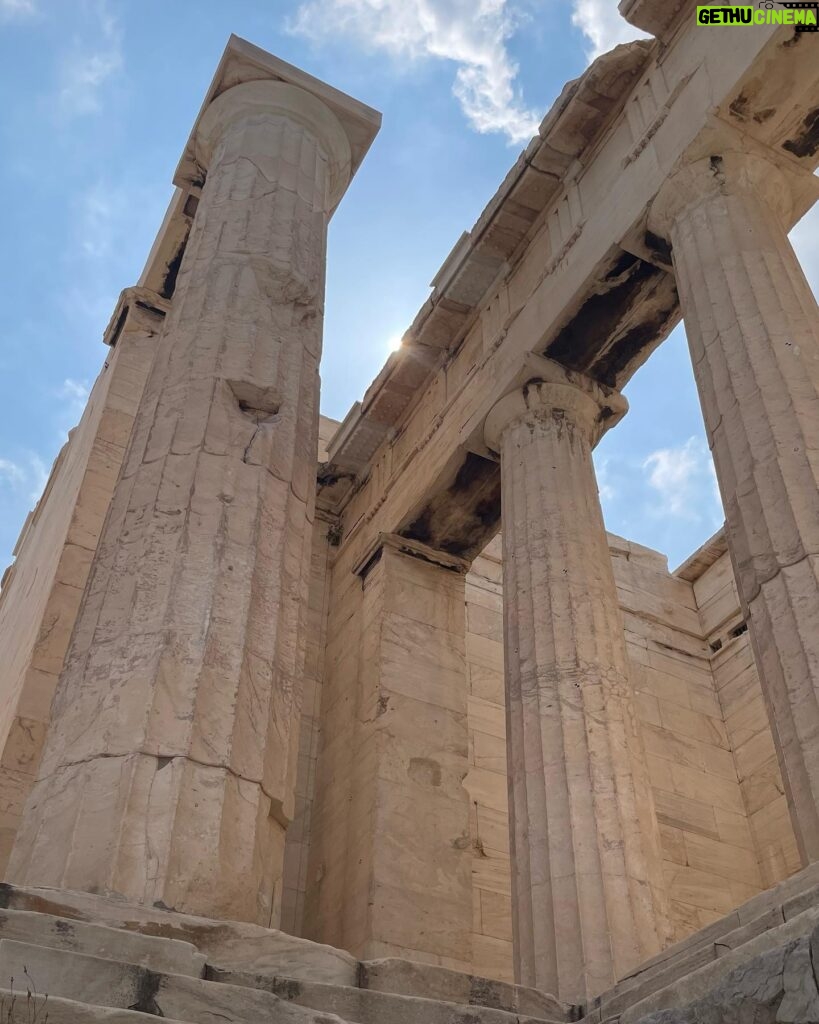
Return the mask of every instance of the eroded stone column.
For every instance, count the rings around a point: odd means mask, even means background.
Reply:
[[[791,185],[776,167],[758,154],[724,151],[689,164],[673,176],[653,206],[651,228],[670,239],[694,370],[726,515],[729,546],[766,698],[800,850],[805,861],[819,860],[819,309],[784,228],[791,223]],[[805,171],[809,187],[816,193],[816,181]]]
[[[16,882],[122,894],[130,899],[202,915],[276,923],[285,828],[292,817],[304,643],[303,624],[314,494],[326,234],[329,213],[350,180],[350,145],[339,121],[325,104],[301,88],[279,82],[252,82],[222,92],[201,117],[196,137],[197,160],[208,172],[159,352],[137,415],[131,447],[107,519],[53,710],[53,722],[40,771],[12,857],[9,877]]]
[[[633,706],[624,634],[591,455],[603,427],[623,415],[627,406],[621,396],[544,360],[545,378],[503,398],[488,416],[486,444],[501,455],[502,480],[503,570],[508,763],[512,852],[512,904],[516,970],[520,983],[550,991],[567,1001],[582,1002],[606,990],[631,967],[660,950],[667,930],[658,828]]]

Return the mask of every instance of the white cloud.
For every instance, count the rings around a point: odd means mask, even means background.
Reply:
[[[118,238],[120,228],[127,219],[131,208],[127,192],[102,180],[98,180],[84,191],[77,199],[77,239],[83,252],[89,259],[101,261],[109,257]]]
[[[25,479],[25,472],[23,468],[12,460],[0,457],[0,481],[13,486],[19,483]]]
[[[507,44],[517,24],[510,0],[303,0],[290,29],[317,42],[347,36],[366,49],[383,51],[396,58],[414,59],[435,58],[451,61],[458,65],[452,90],[472,127],[481,133],[498,132],[505,134],[512,143],[526,142],[537,130],[539,119],[534,112],[526,108],[516,85],[517,66],[510,56]]]
[[[70,378],[64,380],[61,392],[62,396],[74,401],[82,402],[83,406],[86,403],[90,393],[88,383],[76,381]]]
[[[87,382],[66,378],[57,395],[65,402],[63,414],[59,417],[64,430],[63,437],[79,421],[85,409],[90,393],[90,388]]]
[[[31,17],[37,13],[37,8],[33,0],[0,0],[0,22]]]
[[[590,61],[612,49],[617,45],[639,38],[647,38],[646,34],[628,23],[620,15],[618,9],[618,0],[573,0],[572,24],[583,32],[591,44],[587,49],[587,55]]]
[[[30,500],[35,503],[39,500],[45,488],[50,472],[46,465],[40,457],[32,453],[29,457],[29,468],[27,478],[30,482],[31,488],[29,494]]]
[[[15,461],[11,459],[0,457],[0,483],[17,495],[33,503],[39,500],[48,478],[49,472],[41,458],[36,453],[28,453],[23,460]]]
[[[665,448],[654,451],[643,461],[642,468],[648,477],[648,483],[660,496],[660,504],[656,510],[659,514],[694,521],[710,521],[716,526],[722,522],[723,516],[712,458],[707,446],[701,438],[691,437],[683,444],[674,448]]]
[[[605,502],[612,501],[617,495],[617,491],[613,483],[612,476],[612,466],[610,457],[598,457],[595,461],[595,468],[599,494],[601,502]]]
[[[106,83],[123,68],[122,35],[119,23],[108,7],[107,0],[98,0],[95,9],[98,37],[92,45],[79,41],[75,42],[73,49],[63,60],[59,76],[58,108],[64,117],[71,118],[95,113],[101,109],[101,94]]]

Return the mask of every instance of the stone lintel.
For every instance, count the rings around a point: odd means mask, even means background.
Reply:
[[[375,110],[239,37],[231,35],[193,127],[174,176],[174,184],[187,191],[196,194],[203,184],[202,168],[196,155],[196,137],[199,124],[212,102],[225,92],[239,85],[259,81],[282,82],[299,88],[322,102],[336,117],[343,127],[349,142],[351,157],[351,177],[355,174],[380,127],[381,115]]]
[[[115,346],[119,337],[128,324],[129,318],[144,321],[149,329],[154,329],[161,323],[170,308],[170,302],[162,297],[151,289],[138,286],[125,288],[121,293],[111,318],[103,334],[103,342],[110,347]]]
[[[387,547],[409,556],[459,574],[464,574],[469,571],[470,561],[435,549],[415,540],[391,533],[380,533],[353,570],[353,574],[364,578],[381,557],[383,549]]]

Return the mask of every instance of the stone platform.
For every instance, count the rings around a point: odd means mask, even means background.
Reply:
[[[277,1022],[308,1024],[560,1024],[567,1022],[638,1024],[758,1024],[819,1022],[819,990],[813,964],[819,965],[819,865],[814,865],[652,960],[588,1007],[568,1006],[542,992],[397,958],[362,962],[342,951],[255,925],[209,920],[155,908],[135,907],[120,899],[42,888],[0,886],[0,974],[8,999],[10,978],[19,998],[35,985],[41,1014],[52,1024],[137,1022],[148,1015],[194,1024]]]

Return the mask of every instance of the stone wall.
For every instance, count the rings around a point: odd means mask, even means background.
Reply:
[[[302,934],[312,808],[315,791],[317,759],[320,733],[320,719],[329,594],[329,570],[333,521],[318,511],[314,520],[308,605],[307,637],[300,740],[296,784],[295,815],[286,836],[281,919],[282,929],[293,934]],[[325,462],[327,445],[338,427],[338,422],[321,415],[319,423],[319,462]]]
[[[637,706],[660,825],[675,939],[681,939],[799,869],[800,862],[761,691],[727,553],[720,542],[703,549],[674,577],[662,555],[612,536],[610,544],[637,697]],[[50,701],[66,653],[85,578],[120,465],[136,405],[152,355],[152,336],[126,336],[111,353],[81,422],[55,464],[45,494],[25,527],[0,599],[0,634],[10,646],[4,663],[4,702],[0,712],[0,800],[0,856],[4,865],[36,767],[47,724]],[[512,979],[510,876],[507,810],[500,542],[496,538],[475,561],[466,581],[469,769],[463,783],[469,795],[472,862],[472,968],[478,975]],[[299,935],[305,930],[304,907],[309,885],[308,862],[319,750],[333,521],[319,512],[315,520],[310,597],[310,620],[295,820],[288,834],[282,906],[283,929]],[[349,754],[349,737],[341,727],[327,749],[336,751],[339,772]],[[321,418],[320,462],[337,424]],[[339,623],[335,646],[344,648],[350,604]],[[343,694],[336,694],[338,712],[348,704]],[[343,944],[342,936],[315,936]]]
[[[769,888],[800,869],[801,862],[788,810],[784,787],[748,632],[739,608],[739,600],[729,555],[725,551],[694,583],[704,632],[713,651],[711,662],[729,741],[732,750],[764,888]]]
[[[679,941],[800,868],[762,697],[724,545],[707,546],[676,575],[670,575],[664,555],[611,535],[609,539],[636,695],[636,704],[661,833],[674,940]],[[497,537],[474,562],[466,581],[469,769],[463,783],[469,795],[472,862],[472,968],[476,974],[511,981],[513,974],[503,668],[501,564],[500,541]],[[349,695],[336,693],[325,720],[333,736],[324,744],[334,772],[344,772],[352,733],[342,725],[351,710]],[[309,822],[315,777],[317,688],[308,680],[309,703],[304,733],[303,765],[311,771],[311,784],[300,790],[300,820]],[[305,828],[298,823],[291,842],[301,850],[299,874],[293,861],[284,882],[294,890],[284,902],[303,907],[304,891],[319,883],[306,877]],[[352,599],[345,615],[337,617],[338,627],[329,657],[343,657],[348,641],[344,624],[352,613]],[[307,936],[343,946],[343,935],[311,921]],[[328,826],[347,830],[339,808],[328,820]],[[317,606],[321,585],[317,562],[313,604]],[[339,873],[336,905],[344,903],[343,878]],[[300,931],[301,909],[285,922]],[[320,559],[330,550],[322,544]]]
[[[15,560],[4,576],[0,602],[0,808],[0,871],[5,869],[26,799],[35,778],[50,716],[51,702],[68,648],[92,560],[129,439],[135,413],[152,360],[160,319],[153,325],[147,312],[142,313],[141,320],[131,319],[108,354],[80,422],[56,459],[43,495],[28,518],[15,548]]]
[[[662,837],[665,874],[675,939],[679,940],[718,918],[763,889],[729,740],[711,668],[711,652],[702,631],[693,583],[668,573],[665,557],[639,546],[614,540],[612,550],[619,594],[624,616],[641,728]]]

